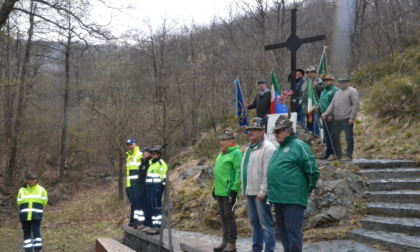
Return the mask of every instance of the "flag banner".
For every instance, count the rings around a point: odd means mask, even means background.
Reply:
[[[322,55],[318,70],[318,76],[320,76],[320,78],[326,77],[324,76],[328,73],[327,68],[326,50],[326,47],[325,47]]]
[[[308,102],[307,106],[308,114],[308,121],[311,122],[312,122],[312,118],[313,108],[314,106],[318,105],[318,104],[317,100],[315,96],[313,84],[313,80],[309,78],[308,81]]]
[[[281,92],[280,86],[274,73],[274,71],[272,71],[272,83],[270,111],[270,114],[287,113],[288,113],[288,110],[286,105],[284,104],[279,104],[278,101],[278,97],[280,96]]]
[[[239,79],[240,78],[236,79],[235,79],[233,83],[236,85],[236,100],[235,117],[237,117],[240,126],[248,126],[248,121],[244,102],[240,84]]]

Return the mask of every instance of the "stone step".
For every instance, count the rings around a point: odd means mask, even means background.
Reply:
[[[128,247],[113,239],[109,238],[98,238],[96,241],[95,252],[134,252],[136,251]]]
[[[369,179],[392,179],[413,178],[420,178],[420,168],[386,168],[384,169],[361,169],[360,171],[363,177],[364,176],[365,176]]]
[[[352,230],[347,233],[348,237],[356,241],[373,245],[379,245],[388,249],[391,251],[402,252],[416,252],[420,251],[420,241],[419,237],[407,235],[402,233],[389,232],[370,230],[366,230],[361,228],[359,229]]]
[[[408,235],[415,236],[420,236],[420,219],[418,218],[393,217],[384,216],[369,216],[364,218],[360,221],[364,229],[369,230],[392,232],[404,233]]]
[[[415,167],[417,166],[416,162],[409,160],[378,160],[372,159],[374,160],[362,159],[353,159],[352,164],[358,166],[363,169],[376,169],[387,168],[408,167]]]
[[[393,191],[369,191],[365,193],[366,196],[369,202],[377,202],[398,203],[404,204],[407,203],[420,203],[420,191],[412,190],[397,190]]]
[[[376,214],[389,216],[408,217],[420,218],[420,204],[415,204],[409,203],[405,204],[393,203],[387,203],[380,202],[376,203],[367,203],[367,205],[371,214]]]
[[[369,185],[369,189],[373,191],[382,190],[416,190],[420,188],[420,178],[412,178],[408,179],[372,179],[368,181]]]

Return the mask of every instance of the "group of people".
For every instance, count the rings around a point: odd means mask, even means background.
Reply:
[[[242,155],[239,145],[235,144],[235,133],[229,129],[224,130],[219,139],[221,150],[215,162],[214,171],[213,197],[217,200],[223,231],[223,238],[221,243],[212,249],[216,252],[229,252],[236,251],[237,230],[234,212],[236,204],[238,198],[245,199],[249,218],[252,228],[252,251],[264,251],[269,252],[274,251],[276,244],[273,220],[271,209],[274,204],[276,226],[285,252],[302,251],[303,235],[301,228],[309,195],[315,188],[319,175],[318,168],[309,146],[304,142],[298,139],[294,131],[292,121],[286,116],[280,115],[276,122],[273,130],[276,140],[280,144],[277,148],[266,139],[264,119],[257,117],[252,119],[247,129],[250,142]]]
[[[317,68],[311,65],[306,71],[309,77],[305,78],[305,71],[302,69],[296,69],[296,87],[297,121],[301,128],[309,131],[315,137],[319,137],[321,128],[320,120],[322,121],[324,140],[326,147],[324,155],[319,158],[331,161],[337,160],[348,161],[353,159],[354,139],[353,127],[359,107],[359,95],[356,89],[350,86],[350,80],[348,75],[343,75],[338,79],[339,87],[334,85],[335,79],[333,75],[329,74],[321,79],[317,74]],[[265,81],[258,81],[258,92],[252,104],[244,104],[247,109],[256,109],[257,117],[263,118],[263,122],[267,123],[267,116],[270,112],[270,102],[271,92],[266,86]],[[313,88],[316,101],[311,111],[308,111],[309,88],[310,84]],[[347,148],[346,154],[343,157],[340,140],[340,135],[343,130],[346,136]],[[289,81],[291,79],[289,74]]]
[[[140,150],[133,138],[126,141],[127,150],[126,173],[126,193],[131,205],[129,226],[143,230],[146,234],[151,235],[160,234],[160,230],[162,222],[162,200],[166,179],[168,167],[164,160],[161,157],[163,148],[159,144],[152,148],[146,147]]]

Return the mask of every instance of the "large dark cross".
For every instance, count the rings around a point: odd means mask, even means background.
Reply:
[[[270,50],[282,48],[286,47],[290,50],[291,54],[291,90],[293,90],[291,106],[291,112],[297,112],[298,101],[296,99],[296,53],[299,48],[302,44],[309,43],[326,39],[326,35],[322,35],[311,37],[301,39],[297,36],[296,32],[297,28],[297,9],[294,9],[290,12],[292,13],[291,20],[291,34],[288,39],[284,42],[265,46],[265,50]]]

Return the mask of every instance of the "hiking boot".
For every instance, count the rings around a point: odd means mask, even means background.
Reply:
[[[148,226],[146,226],[146,227],[142,229],[142,231],[147,232],[147,231],[151,231],[154,229]]]
[[[151,229],[150,231],[146,231],[146,234],[149,235],[155,235],[160,234],[160,228],[151,228]]]
[[[223,249],[227,246],[227,242],[224,241],[217,246],[213,248],[213,251],[216,252],[222,252]]]
[[[336,156],[335,155],[331,155],[327,160],[328,161],[333,161],[337,160]]]
[[[236,244],[234,243],[228,243],[222,252],[236,252]]]
[[[341,161],[352,161],[352,158],[347,156],[345,156],[341,158]]]
[[[141,230],[147,227],[148,226],[146,226],[142,224],[143,225],[138,226],[137,228]]]

